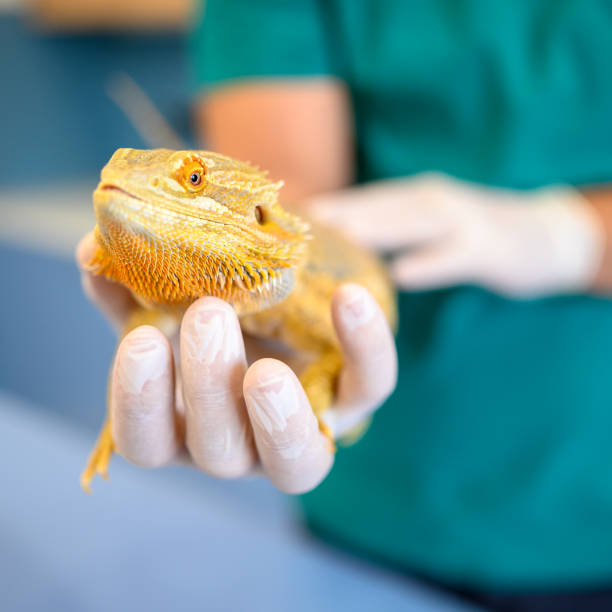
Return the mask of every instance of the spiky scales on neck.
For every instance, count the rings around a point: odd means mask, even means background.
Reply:
[[[247,163],[208,151],[191,151],[118,149],[102,171],[100,183],[94,193],[94,207],[97,219],[95,234],[99,247],[91,263],[91,269],[129,287],[139,301],[155,307],[183,308],[202,295],[217,296],[231,303],[240,315],[262,309],[284,299],[292,289],[297,271],[306,257],[308,227],[304,222],[283,210],[278,201],[278,191],[283,183],[272,183],[263,172]]]

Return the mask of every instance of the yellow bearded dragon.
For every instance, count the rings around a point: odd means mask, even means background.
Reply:
[[[300,378],[323,433],[332,436],[322,417],[333,400],[335,383],[342,366],[342,352],[331,321],[330,303],[333,290],[346,280],[358,283],[370,290],[393,327],[396,316],[394,292],[382,265],[375,257],[328,229],[312,225],[285,211],[277,201],[281,182],[271,182],[263,171],[247,163],[207,151],[142,150],[118,149],[101,172],[101,179],[93,195],[97,224],[94,231],[97,248],[88,267],[92,272],[127,286],[141,307],[132,316],[125,332],[144,322],[156,324],[171,318],[178,325],[186,308],[200,296],[217,296],[233,305],[244,332],[256,337],[277,340],[309,358]],[[87,491],[95,473],[106,476],[108,464],[114,450],[109,413],[80,482]]]

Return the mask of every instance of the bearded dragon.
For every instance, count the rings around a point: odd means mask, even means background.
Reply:
[[[104,168],[92,198],[97,221],[94,231],[97,247],[87,269],[129,288],[138,305],[124,333],[145,322],[161,325],[169,320],[178,325],[187,307],[201,296],[215,296],[229,302],[236,311],[243,331],[253,336],[275,340],[306,356],[308,363],[299,376],[323,433],[331,438],[331,433],[324,420],[324,413],[333,401],[336,379],[342,367],[342,352],[334,331],[330,311],[331,294],[338,285],[348,280],[365,286],[380,305],[392,327],[396,319],[395,298],[392,286],[380,261],[332,231],[307,222],[282,208],[277,197],[283,182],[274,182],[255,166],[213,152],[193,151],[118,149]],[[107,476],[107,467],[114,450],[109,412],[80,482],[86,491],[95,473]]]

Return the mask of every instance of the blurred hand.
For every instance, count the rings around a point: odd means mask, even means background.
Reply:
[[[269,358],[259,359],[247,368],[245,346],[236,314],[228,304],[216,298],[204,297],[192,304],[183,317],[179,337],[168,338],[159,329],[149,326],[138,327],[125,336],[118,347],[111,379],[111,415],[114,439],[118,452],[130,461],[139,465],[153,467],[170,463],[180,457],[211,475],[219,477],[238,477],[260,469],[280,489],[289,493],[301,493],[314,488],[332,468],[333,456],[329,441],[321,434],[305,394],[295,374],[284,362]],[[397,368],[393,338],[381,310],[366,290],[357,285],[347,284],[335,291],[331,306],[334,324],[344,352],[346,365],[340,376],[336,406],[326,413],[325,420],[338,437],[348,432],[377,408],[394,388]],[[89,234],[80,243],[76,253],[85,292],[118,329],[123,326],[135,304],[128,290],[101,277],[92,275],[84,269],[94,248],[93,236]]]
[[[404,289],[420,290],[466,283],[482,285],[499,293],[514,297],[532,297],[540,295],[589,289],[597,272],[604,250],[604,231],[598,216],[580,195],[568,187],[552,187],[529,192],[498,190],[461,182],[440,174],[425,174],[409,179],[384,181],[315,197],[306,202],[314,218],[337,227],[356,241],[379,250],[395,252],[390,269],[397,284]]]

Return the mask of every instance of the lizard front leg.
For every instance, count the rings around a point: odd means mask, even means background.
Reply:
[[[343,365],[342,353],[339,347],[329,347],[316,358],[301,374],[299,378],[309,400],[313,411],[316,417],[321,431],[335,446],[333,432],[324,420],[324,414],[331,406],[335,397],[338,377]]]

